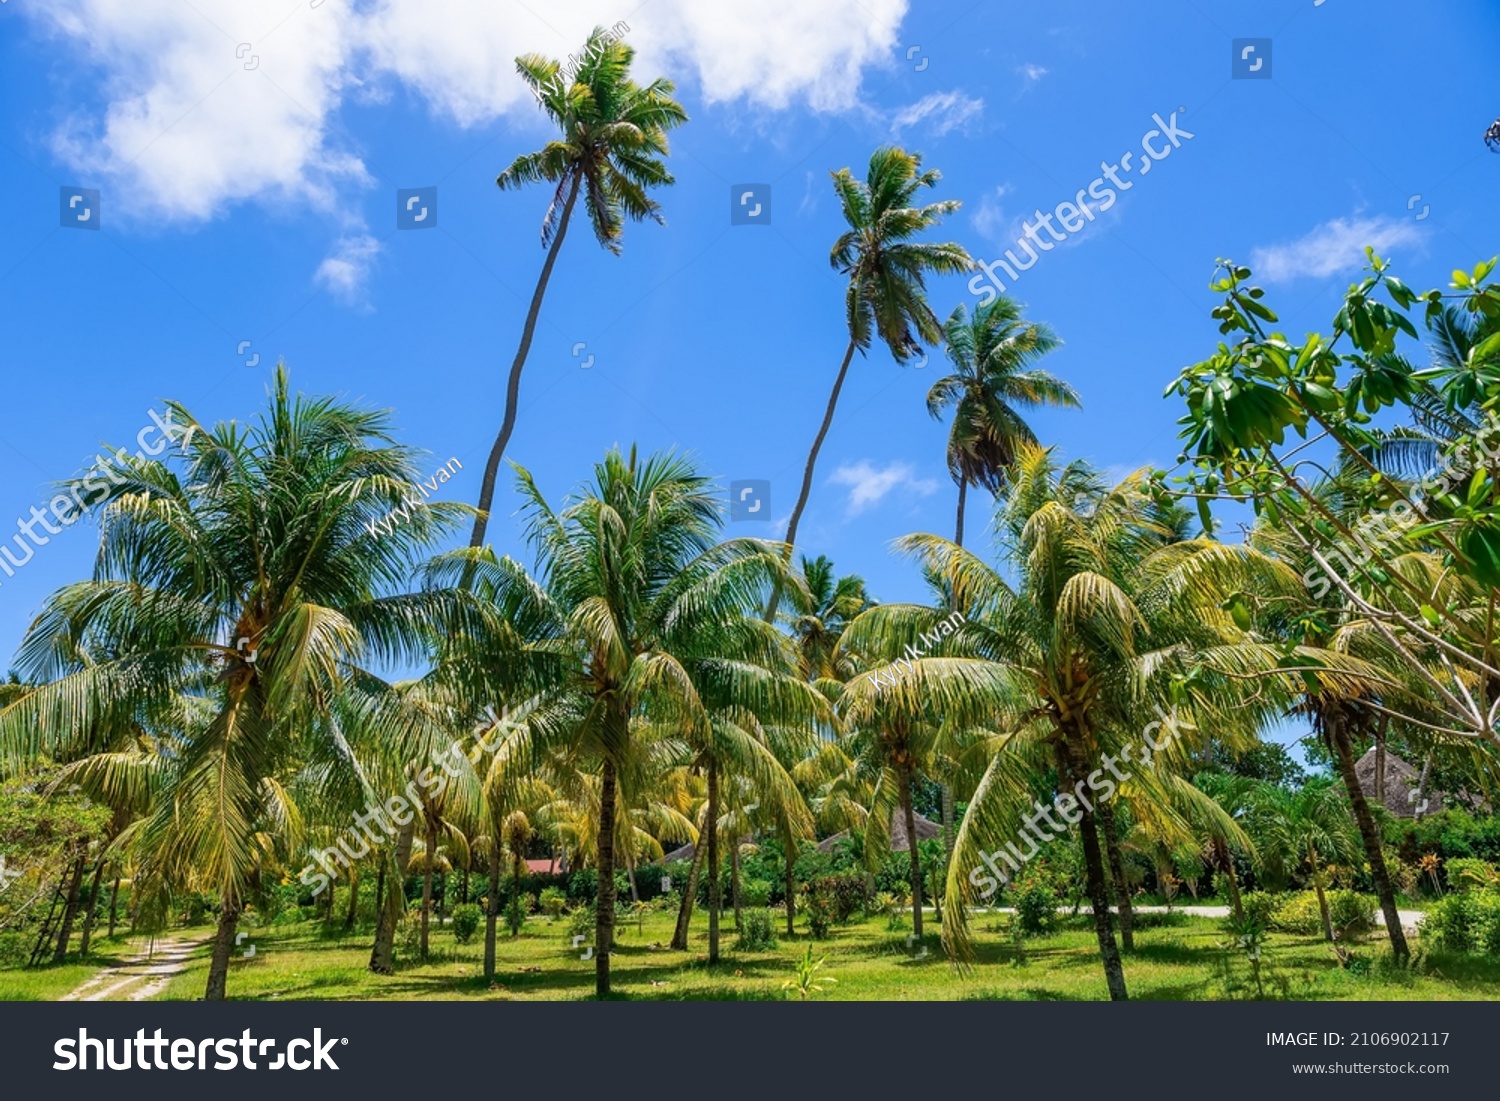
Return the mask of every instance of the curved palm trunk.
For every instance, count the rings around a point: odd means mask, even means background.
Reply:
[[[1312,870],[1312,878],[1319,907],[1324,934],[1327,941],[1331,943],[1335,943],[1335,937],[1331,919],[1331,915],[1324,888],[1323,877],[1315,850],[1310,847],[1308,853],[1308,857]]]
[[[82,927],[79,953],[81,958],[87,957],[90,945],[92,933],[96,918],[99,888],[105,863],[101,859],[96,865],[88,890],[86,908]]]
[[[1242,921],[1244,916],[1241,893],[1234,868],[1232,855],[1224,841],[1220,838],[1215,838],[1213,842],[1216,856],[1225,873],[1233,911],[1236,921]]]
[[[1096,934],[1111,1000],[1128,1000],[1121,958],[1112,930],[1105,868],[1096,827],[1096,816],[1089,803],[1080,802],[1080,834],[1084,851],[1086,891],[1093,911]],[[1064,731],[1068,743],[1059,746],[1059,773],[1063,782],[1063,789],[1072,795],[1082,786],[1088,773],[1087,763],[1082,746],[1073,740],[1079,737],[1075,731]]]
[[[368,968],[378,974],[392,974],[394,970],[394,943],[397,926],[405,910],[405,869],[409,861],[415,832],[415,818],[401,826],[397,835],[394,857],[395,873],[385,885],[385,893],[381,899],[375,939]]]
[[[967,479],[961,477],[958,488],[958,499],[956,512],[955,543],[959,546],[963,546],[965,524]]]
[[[688,879],[680,906],[676,925],[670,947],[675,950],[684,951],[688,948],[688,938],[691,918],[695,903],[700,870],[703,862],[704,850],[700,836],[700,843],[695,845]]]
[[[614,880],[614,840],[617,794],[617,771],[613,761],[606,758],[602,771],[599,836],[598,841],[598,873],[596,939],[596,996],[602,999],[610,994],[610,956],[614,923],[616,894]]]
[[[719,961],[719,913],[721,902],[717,825],[718,809],[718,777],[716,765],[710,761],[707,772],[707,806],[705,826],[709,883],[708,913],[709,929],[708,963],[711,965]]]
[[[738,933],[743,933],[743,911],[741,889],[740,864],[739,856],[740,840],[736,837],[730,841],[731,871],[731,902],[733,910],[735,928]]]
[[[109,915],[107,937],[112,939],[115,935],[117,920],[117,901],[120,882],[120,876],[116,875],[113,880],[111,890],[109,908]]]
[[[436,826],[429,818],[425,834],[426,850],[425,854],[420,925],[420,958],[425,961],[429,955],[429,920],[432,907],[433,888],[433,874],[436,855]]]
[[[225,999],[228,967],[234,945],[235,933],[239,912],[237,905],[227,898],[221,906],[220,916],[213,947],[205,994],[205,1001],[221,1001]]]
[[[86,854],[80,853],[73,866],[70,876],[68,893],[65,902],[64,913],[53,956],[53,963],[64,962],[78,908],[82,881],[86,864]]]
[[[543,265],[529,308],[520,342],[507,379],[506,404],[501,427],[487,461],[482,480],[478,505],[479,512],[471,534],[471,547],[480,547],[484,543],[499,466],[514,428],[518,407],[521,376],[528,356],[540,310],[555,262],[565,237],[582,178],[581,174],[575,173],[557,229]]]
[[[484,952],[484,974],[487,981],[493,981],[495,972],[497,922],[499,913],[499,888],[501,869],[500,851],[498,843],[492,843],[488,873],[488,892],[486,908],[486,926]]]
[[[1326,723],[1337,767],[1349,798],[1381,907],[1393,952],[1398,960],[1408,960],[1409,952],[1383,850],[1382,839],[1357,776],[1350,738],[1344,715],[1336,711],[1329,715]]]
[[[810,495],[817,458],[832,424],[840,394],[857,346],[852,338],[849,343],[827,403],[824,417],[808,455],[798,499],[791,514],[784,540],[785,546],[784,561],[790,562],[794,549],[798,529]],[[781,594],[780,584],[774,586],[765,618],[768,622],[774,622]]]
[[[923,934],[922,917],[922,879],[920,867],[920,855],[918,850],[911,791],[911,769],[904,766],[900,771],[900,800],[907,836],[909,859],[909,870],[912,892],[913,936],[920,939]]]
[[[1119,844],[1114,813],[1108,803],[1101,801],[1096,809],[1105,842],[1105,852],[1115,896],[1123,951],[1133,951],[1133,911],[1128,885],[1124,874],[1123,861]]]

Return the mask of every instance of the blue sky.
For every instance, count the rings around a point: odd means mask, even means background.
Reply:
[[[1192,135],[1009,288],[1065,341],[1046,365],[1080,390],[1085,411],[1036,414],[1040,437],[1114,472],[1174,461],[1176,405],[1160,395],[1181,366],[1206,357],[1217,339],[1207,286],[1216,256],[1254,261],[1290,334],[1326,327],[1369,242],[1394,258],[1408,284],[1426,288],[1500,250],[1493,227],[1500,162],[1479,139],[1500,108],[1493,53],[1500,12],[1489,4],[1366,0],[1045,4],[1004,2],[605,0],[359,4],[254,0],[10,0],[0,11],[0,324],[6,399],[0,411],[0,517],[23,516],[107,442],[130,444],[161,397],[183,400],[203,420],[250,416],[261,407],[271,364],[284,357],[297,387],[393,408],[405,440],[464,467],[442,490],[470,502],[502,409],[503,381],[542,256],[537,233],[547,194],[496,190],[495,172],[548,136],[510,61],[519,52],[566,56],[592,26],[628,22],[641,76],[671,76],[692,120],[674,135],[665,227],[631,225],[622,257],[609,257],[581,230],[567,240],[536,336],[511,453],[555,497],[575,486],[609,445],[688,449],[720,480],[769,479],[772,520],[783,523],[845,342],[840,283],[826,259],[841,222],[827,176],[894,139],[944,173],[934,197],[964,201],[944,232],[987,260],[1014,246],[1024,219],[1072,198],[1173,112]],[[952,531],[954,492],[941,459],[946,428],[929,419],[922,400],[942,361],[902,369],[878,348],[855,365],[822,459],[802,540],[889,600],[920,597],[919,579],[889,552],[889,540],[912,530]],[[91,569],[95,533],[81,523],[55,537],[13,578],[0,578],[0,648],[10,653],[48,592]],[[396,189],[437,186],[439,224],[429,231],[395,230]],[[59,226],[59,188],[99,188],[98,233]],[[731,186],[770,184],[771,225],[731,226]],[[1234,38],[1270,38],[1271,79],[1230,79]],[[508,477],[490,531],[499,551],[521,554]],[[959,277],[930,288],[939,315],[975,298]],[[775,522],[732,524],[734,534],[777,535]],[[974,500],[969,542],[983,538]]]

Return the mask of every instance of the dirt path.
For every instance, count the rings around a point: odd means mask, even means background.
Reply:
[[[154,997],[164,989],[172,977],[184,970],[188,957],[211,938],[211,934],[197,938],[159,942],[149,959],[144,951],[127,963],[102,970],[70,993],[61,997],[61,1001],[145,1000]]]

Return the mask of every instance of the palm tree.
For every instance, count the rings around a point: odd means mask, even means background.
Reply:
[[[836,240],[829,257],[834,268],[847,278],[845,310],[849,339],[819,430],[809,451],[800,490],[785,533],[786,558],[789,563],[800,523],[810,495],[817,458],[831,426],[845,379],[855,351],[867,352],[876,337],[889,347],[897,362],[903,365],[942,338],[942,327],[925,299],[927,273],[950,274],[969,270],[974,263],[965,249],[955,242],[936,244],[915,239],[962,205],[953,199],[916,207],[911,205],[920,187],[934,187],[941,177],[937,170],[921,171],[921,157],[896,146],[877,148],[870,160],[865,182],[857,181],[847,167],[833,174],[833,184],[849,229]],[[780,590],[774,590],[766,618],[773,621]]]
[[[1247,824],[1264,862],[1295,872],[1305,861],[1319,904],[1325,938],[1331,943],[1336,940],[1326,896],[1326,864],[1357,860],[1360,846],[1348,805],[1332,781],[1312,780],[1295,792],[1269,783],[1259,783],[1248,800]]]
[[[835,660],[839,641],[847,624],[871,605],[863,578],[853,574],[838,576],[831,559],[821,555],[813,559],[801,556],[800,563],[805,589],[792,591],[790,598],[792,613],[789,626],[798,649],[800,673],[807,680],[840,680]]]
[[[937,380],[927,393],[928,412],[938,420],[950,406],[955,413],[947,445],[948,468],[959,489],[954,543],[963,546],[966,494],[969,485],[1000,493],[1020,445],[1036,445],[1036,435],[1017,410],[1045,405],[1082,408],[1073,387],[1032,364],[1061,345],[1054,333],[1044,324],[1024,322],[1019,303],[1001,294],[990,305],[977,307],[971,317],[961,303],[943,325],[947,354],[956,371]]]
[[[497,592],[521,592],[556,625],[559,642],[551,651],[561,659],[531,714],[495,750],[518,776],[555,752],[596,766],[600,777],[597,830],[596,994],[608,996],[615,902],[614,877],[622,779],[638,773],[644,751],[637,720],[678,727],[686,741],[713,739],[711,701],[720,694],[776,709],[808,689],[792,677],[776,677],[754,663],[715,655],[737,655],[772,631],[763,624],[747,627],[747,600],[757,607],[774,582],[789,583],[779,547],[756,540],[713,541],[722,519],[714,487],[684,458],[662,454],[642,461],[613,450],[596,466],[594,480],[561,511],[553,511],[527,472],[518,468],[528,537],[538,555],[540,586],[512,562],[497,572]],[[704,677],[715,687],[707,701],[701,693]],[[502,666],[511,656],[499,651],[490,659]]]
[[[484,471],[470,546],[483,546],[499,467],[515,425],[522,374],[547,286],[577,201],[582,198],[597,241],[614,255],[620,252],[625,219],[664,222],[659,204],[649,197],[648,189],[674,183],[661,158],[668,153],[667,132],[688,120],[683,107],[673,99],[674,83],[661,77],[641,88],[628,75],[635,50],[597,26],[590,34],[571,85],[559,80],[560,62],[532,53],[516,59],[517,70],[561,135],[540,150],[520,156],[496,178],[502,190],[543,182],[556,185],[542,226],[541,242],[546,254],[507,381],[506,404],[502,424]]]
[[[147,725],[178,708],[178,695],[207,681],[201,718],[176,742],[157,802],[136,833],[136,897],[193,883],[217,891],[221,909],[204,996],[222,1000],[237,920],[266,860],[265,836],[297,837],[302,816],[287,787],[303,760],[319,756],[330,769],[352,768],[345,744],[328,720],[336,701],[355,693],[380,695],[389,688],[359,665],[365,657],[409,663],[422,659],[432,631],[459,632],[480,613],[459,592],[400,593],[419,554],[468,508],[435,502],[376,538],[366,527],[404,501],[417,477],[417,453],[392,441],[387,414],[291,394],[284,365],[277,368],[268,412],[251,427],[231,422],[207,428],[176,402],[167,406],[188,431],[181,456],[133,460],[97,504],[102,540],[93,580],[64,587],[50,598],[20,648],[22,665],[45,676],[87,654],[98,658],[0,710],[0,746],[19,757],[66,750],[95,729],[118,729],[132,720]]]

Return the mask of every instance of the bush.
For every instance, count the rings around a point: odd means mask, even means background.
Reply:
[[[863,909],[866,901],[866,885],[863,877],[856,874],[842,874],[819,877],[808,885],[808,892],[812,895],[823,893],[830,899],[834,921],[841,924],[849,922],[855,914]]]
[[[742,931],[738,939],[737,946],[741,951],[764,951],[773,949],[777,946],[770,914],[767,909],[751,909],[744,914]]]
[[[587,938],[586,943],[593,943],[594,935],[596,931],[597,919],[596,909],[592,904],[575,909],[571,914],[568,930],[569,939],[576,936],[583,936]]]
[[[0,933],[0,966],[20,966],[28,961],[33,944],[33,939],[23,932],[17,931]]]
[[[805,910],[810,930],[814,939],[822,940],[827,938],[837,913],[837,904],[834,894],[829,890],[813,886],[805,893]]]
[[[1029,879],[1018,885],[1015,903],[1017,924],[1022,933],[1029,936],[1048,935],[1056,928],[1058,896],[1049,884],[1039,879]]]
[[[1330,893],[1328,897],[1331,919],[1337,933],[1366,933],[1374,928],[1377,901],[1374,897],[1360,894],[1351,890],[1338,890]]]
[[[454,937],[459,944],[468,944],[477,932],[483,916],[480,909],[477,905],[470,903],[455,907],[451,915],[451,924]]]
[[[1284,901],[1284,897],[1262,891],[1251,891],[1243,894],[1241,900],[1246,918],[1254,922],[1259,929],[1269,929],[1273,926],[1277,912]]]
[[[741,886],[741,894],[742,902],[745,907],[763,909],[769,905],[772,894],[772,885],[769,881],[751,879],[743,882]]]
[[[518,893],[512,895],[507,901],[505,909],[505,919],[507,928],[513,936],[519,934],[523,926],[527,910],[525,896]]]
[[[1493,864],[1480,859],[1455,857],[1446,861],[1446,877],[1450,889],[1460,891],[1475,888],[1492,888],[1500,886],[1500,873]]]
[[[1480,938],[1480,897],[1483,892],[1458,892],[1449,895],[1428,908],[1419,928],[1421,936],[1441,949],[1452,952],[1472,952]]]
[[[1285,897],[1270,916],[1269,928],[1277,931],[1303,935],[1317,935],[1323,932],[1321,913],[1315,891],[1304,891]],[[1376,903],[1372,897],[1346,890],[1326,892],[1331,922],[1337,935],[1366,932],[1373,928]]]
[[[567,899],[566,893],[560,888],[549,886],[541,891],[539,897],[539,905],[550,921],[556,921],[566,909]]]

